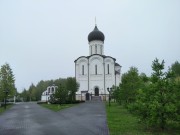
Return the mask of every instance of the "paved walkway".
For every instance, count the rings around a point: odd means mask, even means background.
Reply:
[[[62,110],[58,112],[54,112],[40,106],[35,103],[22,103],[14,105],[13,107],[4,113],[0,115],[0,135],[108,135],[108,130],[106,120],[106,116],[104,104],[101,102],[86,102],[70,108]]]

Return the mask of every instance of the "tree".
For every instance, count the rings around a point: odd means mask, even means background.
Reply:
[[[175,85],[175,86],[176,92],[175,90],[176,96],[176,101],[179,101],[180,97],[180,64],[177,60],[174,64],[172,64],[170,69],[171,69],[174,76],[173,77]],[[178,114],[180,114],[180,102],[176,102],[177,111],[177,115]],[[180,115],[179,115],[176,117],[176,122],[177,120],[180,124]]]
[[[20,95],[23,99],[23,101],[28,102],[26,101],[30,101],[30,99],[29,90],[28,92],[25,88],[21,93]]]
[[[145,73],[141,73],[139,76],[144,83],[148,83],[149,81],[149,77],[147,77]]]
[[[35,94],[36,88],[33,83],[32,83],[30,87],[29,88],[29,97],[30,99],[29,98],[30,101],[35,100]]]
[[[75,78],[71,77],[69,77],[68,79],[67,77],[66,88],[68,92],[69,100],[71,102],[75,101],[76,98],[75,98],[77,90],[78,90],[79,86],[79,84],[77,83]]]
[[[164,68],[164,59],[161,63],[157,58],[153,61],[152,66],[152,68],[153,72],[151,76],[151,83],[142,89],[139,89],[137,92],[136,102],[132,105],[129,107],[131,111],[138,115],[142,122],[145,122],[148,126],[159,127],[164,131],[165,127],[169,121],[176,121],[178,118],[178,110],[177,105],[179,100],[177,96],[179,95],[179,90],[177,90],[173,77],[172,70],[166,71],[168,72],[163,72]]]
[[[52,103],[59,103],[60,105],[66,103],[68,95],[68,91],[64,88],[66,87],[64,87],[60,84],[59,84],[57,89],[56,90],[54,94],[52,94],[50,101]]]
[[[180,77],[180,64],[177,60],[175,63],[171,65],[171,69],[172,71],[175,75],[175,77]]]
[[[112,89],[111,94],[111,98],[115,100],[115,102],[121,103],[120,102],[120,91],[119,87],[117,87],[113,86]]]
[[[138,89],[141,87],[142,83],[141,78],[139,76],[138,69],[134,67],[131,67],[129,71],[128,72],[123,74],[122,77],[122,81],[119,87],[119,100],[117,101],[120,101],[124,103],[126,105],[135,101],[136,94]],[[116,89],[116,93],[118,93],[117,91]]]
[[[41,100],[41,96],[43,92],[47,89],[48,86],[56,85],[57,87],[60,83],[62,87],[63,85],[63,87],[68,93],[68,98],[69,96],[68,101],[69,99],[72,103],[75,99],[75,95],[77,90],[78,90],[79,86],[75,79],[76,78],[70,77],[66,79],[61,78],[53,80],[44,80],[46,81],[41,80],[41,81],[36,84],[38,85],[31,84],[29,88],[28,89],[23,91],[21,95],[24,99],[26,101],[32,101],[30,100],[36,101]]]
[[[10,69],[10,65],[6,63],[7,64],[2,65],[0,71],[0,100],[1,100],[7,97],[7,95],[13,96],[14,95],[16,91],[15,84],[15,80],[11,67]]]

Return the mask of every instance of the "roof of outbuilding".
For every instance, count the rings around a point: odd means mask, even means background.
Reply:
[[[122,66],[117,63],[115,63],[115,66],[120,66],[120,67]]]

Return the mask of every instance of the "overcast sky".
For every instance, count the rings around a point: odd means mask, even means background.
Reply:
[[[89,55],[87,35],[94,29],[95,23],[95,17],[96,17],[98,29],[103,32],[105,36],[104,48],[105,54],[114,57],[119,64],[122,65],[122,73],[127,72],[131,66],[137,67],[139,71],[150,75],[152,71],[151,68],[152,61],[157,57],[161,60],[165,60],[166,68],[176,61],[180,61],[180,0],[70,0],[0,0],[0,66],[6,63],[9,63],[15,76],[16,82],[16,86],[19,92],[29,87],[31,83],[37,84],[41,80],[46,80],[69,77],[75,75],[74,60],[80,56],[85,56]]]

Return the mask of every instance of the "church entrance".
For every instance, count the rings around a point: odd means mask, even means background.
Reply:
[[[86,93],[86,100],[89,100],[90,96],[90,94],[88,93]]]
[[[96,87],[95,90],[95,96],[99,96],[99,88]]]

